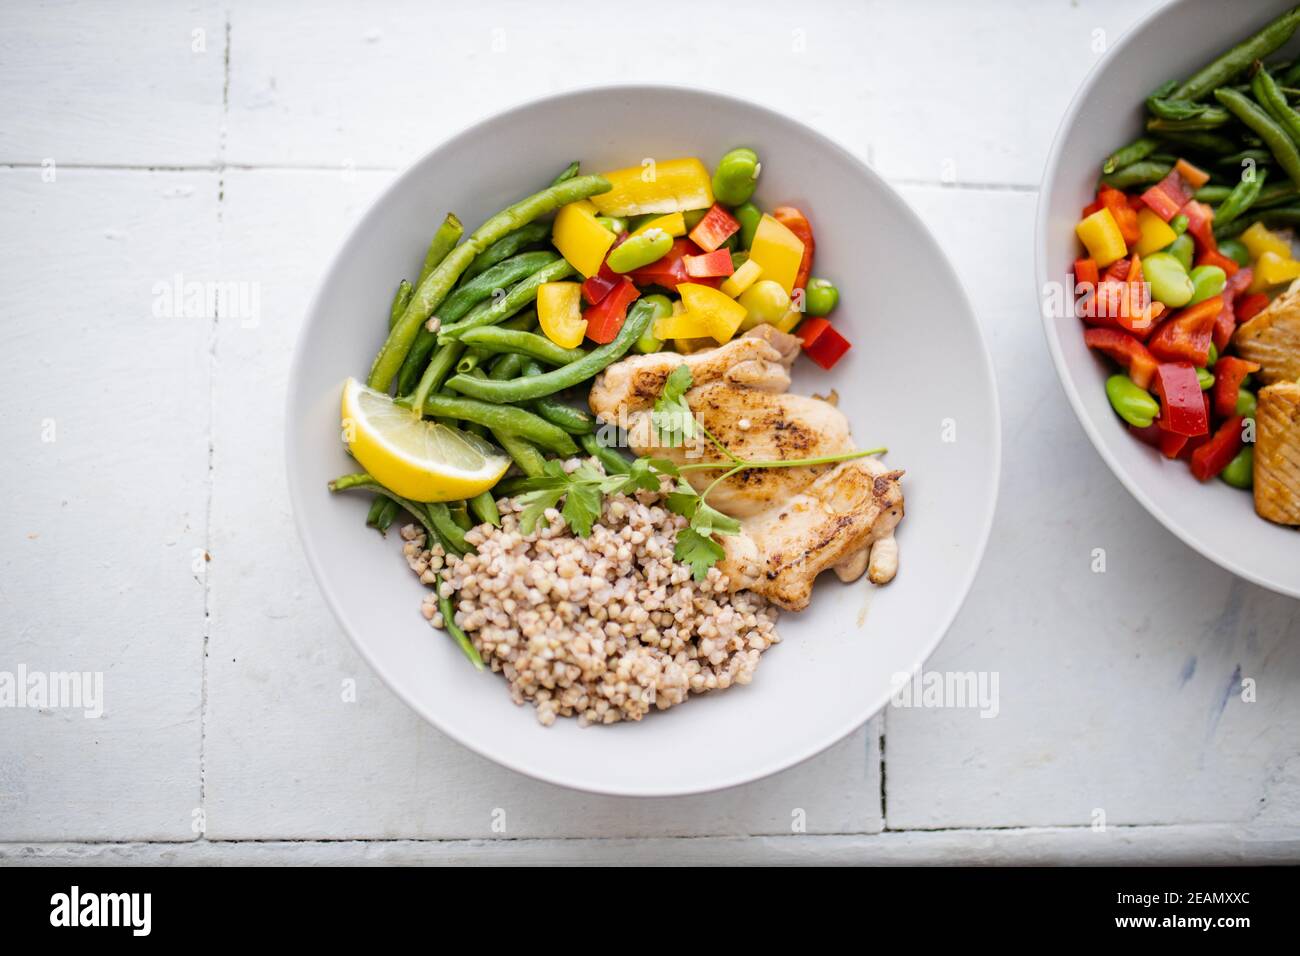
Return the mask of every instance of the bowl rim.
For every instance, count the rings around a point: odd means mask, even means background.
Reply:
[[[1120,36],[1090,69],[1071,100],[1056,131],[1040,183],[1035,220],[1035,296],[1046,342],[1062,389],[1093,447],[1125,489],[1167,530],[1200,555],[1233,574],[1269,590],[1294,598],[1300,598],[1300,585],[1277,579],[1218,554],[1210,544],[1172,518],[1153,496],[1146,493],[1108,449],[1099,429],[1088,413],[1077,385],[1069,375],[1060,339],[1060,326],[1042,305],[1042,296],[1049,280],[1047,257],[1048,217],[1067,132],[1074,126],[1078,112],[1111,62],[1120,56],[1153,21],[1186,5],[1189,0],[1174,0],[1147,13]]]
[[[974,326],[986,379],[986,399],[991,421],[989,500],[984,503],[985,516],[956,600],[929,640],[919,645],[908,675],[921,669],[946,636],[968,598],[982,564],[995,520],[1001,487],[1002,459],[1002,422],[996,370],[979,315],[962,278],[923,219],[886,179],[836,139],[768,106],[700,85],[628,82],[583,85],[518,102],[450,132],[407,164],[351,224],[321,274],[298,331],[287,380],[284,444],[286,476],[296,531],[319,591],[334,618],[365,662],[404,704],[445,736],[468,750],[522,775],[577,791],[610,796],[643,797],[683,796],[722,791],[762,779],[808,761],[841,741],[883,710],[893,695],[892,689],[864,701],[852,717],[785,755],[721,779],[690,785],[645,786],[581,782],[549,770],[543,761],[532,763],[502,757],[479,745],[471,736],[453,731],[389,677],[389,668],[375,655],[346,615],[339,599],[325,584],[325,568],[313,532],[296,497],[293,475],[300,467],[293,439],[294,403],[306,365],[312,327],[318,319],[330,277],[341,267],[357,237],[392,194],[401,190],[433,156],[451,143],[491,123],[524,113],[544,104],[610,92],[699,96],[751,109],[780,123],[793,124],[828,150],[840,154],[878,186],[883,196],[933,245]]]

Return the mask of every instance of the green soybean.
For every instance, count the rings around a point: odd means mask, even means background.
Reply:
[[[814,316],[825,316],[831,313],[838,304],[839,294],[837,287],[827,279],[813,278],[809,280],[805,290],[804,309],[807,315]]]
[[[1235,409],[1235,413],[1246,418],[1254,418],[1257,410],[1257,398],[1254,393],[1245,388],[1239,388]]]
[[[604,216],[596,216],[596,221],[616,236],[624,233],[628,231],[628,222],[625,218]]]
[[[1227,275],[1221,267],[1212,265],[1204,265],[1193,268],[1189,274],[1194,289],[1192,297],[1187,304],[1192,305],[1221,294],[1226,286]]]
[[[1240,266],[1245,267],[1250,265],[1250,256],[1249,251],[1239,239],[1228,239],[1218,245],[1220,253],[1229,257]]]
[[[1253,466],[1254,454],[1252,445],[1245,445],[1220,473],[1219,477],[1226,483],[1234,487],[1242,489],[1250,489],[1253,485]]]
[[[1142,261],[1143,277],[1150,284],[1152,297],[1173,309],[1187,305],[1195,292],[1195,287],[1180,258],[1171,251],[1154,253]]]
[[[638,235],[633,235],[611,250],[606,259],[609,269],[617,273],[626,273],[650,264],[663,257],[673,245],[673,238],[665,229],[653,228]]]
[[[1159,413],[1159,404],[1148,392],[1135,384],[1126,374],[1115,374],[1108,378],[1105,385],[1106,394],[1112,406],[1118,415],[1129,424],[1139,428],[1144,428],[1151,425]]]
[[[1206,367],[1212,369],[1217,362],[1219,355],[1217,347],[1212,341],[1209,346]]]
[[[683,213],[684,223],[688,231],[691,230],[707,215],[709,208],[689,210]]]
[[[746,147],[738,147],[727,152],[718,163],[712,178],[713,194],[718,201],[733,207],[747,202],[753,194],[760,168],[758,157],[754,150]]]
[[[740,222],[741,226],[739,233],[739,242],[742,249],[747,250],[751,248],[755,234],[763,214],[759,207],[752,202],[745,202],[735,207],[732,211],[734,217]]]
[[[667,296],[660,294],[652,294],[642,298],[641,301],[652,307],[652,318],[645,332],[637,341],[635,347],[640,354],[652,354],[661,350],[663,342],[653,335],[654,322],[661,318],[666,318],[672,314],[672,305]]]
[[[1169,221],[1170,226],[1178,236],[1182,236],[1186,231],[1190,223],[1189,219],[1186,215],[1178,214]]]
[[[1196,372],[1199,384],[1202,391],[1208,391],[1214,384],[1216,376],[1206,368],[1197,368]]]

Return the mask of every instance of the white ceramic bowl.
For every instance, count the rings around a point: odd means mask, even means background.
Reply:
[[[301,334],[290,383],[286,421],[289,482],[299,531],[322,592],[341,624],[370,664],[407,703],[445,733],[485,756],[537,778],[590,791],[634,795],[684,794],[735,785],[781,770],[826,748],[858,727],[889,700],[892,675],[917,669],[939,642],[968,592],[984,549],[995,507],[1000,455],[999,418],[991,363],[970,304],[942,252],[915,215],[885,183],[844,149],[788,118],[734,99],[693,90],[625,86],[564,94],[516,108],[453,137],[398,178],[361,219],[326,272]],[[838,390],[858,443],[889,445],[888,463],[907,469],[899,576],[886,588],[822,580],[810,611],[781,617],[782,644],[766,652],[752,685],[700,697],[636,723],[583,729],[568,719],[543,729],[530,707],[514,707],[500,676],[474,673],[450,640],[430,628],[418,612],[424,589],[406,567],[395,535],[384,540],[364,525],[367,496],[330,496],[326,481],[354,469],[339,442],[338,403],[343,378],[363,375],[381,341],[388,302],[397,279],[416,274],[429,236],[447,209],[471,225],[542,185],[573,158],[591,172],[637,164],[645,157],[700,156],[711,162],[738,143],[755,146],[764,162],[757,201],[767,208],[790,202],[809,212],[817,237],[816,274],[835,278],[843,293],[835,321],[855,345],[830,375],[801,359],[794,386],[803,392]]]
[[[1050,283],[1064,283],[1080,250],[1073,230],[1082,207],[1092,200],[1101,164],[1109,153],[1140,133],[1145,116],[1144,97],[1167,79],[1188,75],[1278,15],[1286,5],[1268,0],[1239,0],[1228,6],[1217,0],[1180,0],[1153,13],[1122,37],[1091,72],[1068,109],[1047,162],[1039,203],[1036,229],[1037,277],[1040,296]],[[1048,345],[1067,396],[1092,443],[1122,483],[1155,518],[1192,548],[1231,572],[1283,594],[1300,598],[1300,534],[1256,516],[1252,496],[1214,480],[1204,484],[1194,479],[1185,461],[1170,461],[1131,435],[1109,405],[1103,385],[1113,366],[1084,346],[1082,323],[1072,315],[1053,315],[1044,307],[1043,319]]]

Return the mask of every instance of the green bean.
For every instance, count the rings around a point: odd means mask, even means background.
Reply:
[[[1177,120],[1163,119],[1158,117],[1150,118],[1146,121],[1146,128],[1149,132],[1162,133],[1176,133],[1210,131],[1224,126],[1231,120],[1231,114],[1226,110],[1208,106],[1200,115],[1190,118]]]
[[[401,506],[392,500],[376,494],[367,515],[366,524],[378,530],[385,535]]]
[[[499,498],[511,498],[528,490],[527,481],[530,475],[512,475],[501,479],[493,489]]]
[[[545,459],[535,446],[523,437],[505,432],[494,431],[493,435],[499,445],[504,449],[520,470],[528,477],[538,477],[544,474]]]
[[[567,165],[555,179],[551,183],[552,186],[558,185],[576,177],[580,170],[580,161],[573,161]]]
[[[1153,95],[1147,98],[1146,105],[1150,113],[1161,119],[1178,121],[1194,118],[1203,114],[1209,108],[1204,104],[1181,101]]]
[[[495,403],[439,393],[428,396],[423,407],[423,414],[481,424],[490,429],[494,435],[507,434],[519,436],[558,454],[574,454],[578,448],[567,432],[530,411],[515,405]],[[487,382],[486,378],[473,380]],[[403,399],[399,404],[408,405]]]
[[[427,540],[430,544],[437,536],[437,532],[427,512],[422,505],[409,500],[389,490],[367,472],[360,472],[341,476],[328,483],[328,487],[331,492],[337,492],[349,490],[370,490],[389,499],[407,511],[425,527]]]
[[[1239,218],[1225,226],[1215,227],[1215,238],[1221,240],[1232,238],[1238,235],[1254,222],[1258,221],[1270,228],[1300,226],[1300,204],[1295,204],[1255,210],[1251,216]]]
[[[1265,165],[1272,164],[1274,157],[1270,152],[1260,149],[1244,149],[1234,154],[1217,159],[1216,164],[1224,166],[1235,166],[1239,167],[1251,163],[1258,165]]]
[[[1284,129],[1294,145],[1300,145],[1300,115],[1292,108],[1268,71],[1262,67],[1256,71],[1251,84],[1251,90],[1256,100],[1275,121]]]
[[[454,214],[448,213],[430,243],[415,287],[423,283],[433,271],[447,256],[459,241],[465,228]]]
[[[1300,196],[1300,188],[1288,181],[1271,184],[1262,189],[1254,204],[1254,208],[1261,209],[1291,201]]]
[[[489,370],[489,378],[500,380],[506,380],[514,378],[521,374],[525,366],[525,358],[522,354],[512,352],[498,356]]]
[[[1105,390],[1112,407],[1123,420],[1137,428],[1144,428],[1151,425],[1159,413],[1160,407],[1156,400],[1145,390],[1136,385],[1126,374],[1116,374],[1109,377],[1105,384]]]
[[[476,348],[468,348],[463,356],[457,364],[456,369],[457,374],[470,374],[478,371],[481,363],[491,358],[493,354],[486,349]]]
[[[1268,173],[1267,169],[1259,168],[1252,177],[1243,177],[1216,209],[1214,215],[1214,225],[1227,224],[1248,210],[1259,197]]]
[[[620,235],[628,231],[628,221],[624,218],[619,217],[597,216],[596,221],[616,236]]]
[[[1221,185],[1205,185],[1195,191],[1194,198],[1202,203],[1216,204],[1221,203],[1227,199],[1233,191],[1232,187]]]
[[[448,503],[449,511],[453,521],[464,531],[469,531],[475,526],[469,514],[467,506],[464,501],[454,503]]]
[[[484,663],[479,653],[464,631],[456,623],[454,619],[455,611],[450,596],[443,596],[441,588],[442,580],[440,574],[435,573],[435,580],[433,586],[437,595],[439,611],[443,619],[444,628],[457,644],[476,669],[480,671],[484,670]]]
[[[538,359],[549,364],[559,366],[578,361],[588,353],[578,348],[565,348],[557,345],[543,335],[535,333],[510,330],[492,326],[485,326],[465,330],[456,337],[468,347],[483,349],[491,353],[515,352]]]
[[[1243,73],[1254,61],[1263,59],[1286,43],[1300,24],[1300,6],[1290,10],[1270,23],[1257,33],[1234,47],[1199,70],[1170,93],[1170,99],[1183,100],[1197,100]]]
[[[391,304],[388,325],[390,330],[400,317],[411,297],[413,290],[411,283],[406,279],[402,279],[398,286]]]
[[[742,224],[739,232],[741,248],[747,250],[752,246],[753,239],[763,214],[759,207],[752,202],[746,202],[732,209],[733,216]]]
[[[421,326],[444,301],[463,272],[480,252],[510,232],[549,213],[562,206],[609,190],[612,185],[600,176],[578,176],[555,186],[549,187],[510,206],[487,220],[464,243],[452,250],[417,288],[400,320],[396,323],[377,355],[368,378],[368,385],[381,391],[387,391],[398,372]]]
[[[1123,190],[1142,185],[1153,184],[1163,179],[1173,168],[1172,164],[1144,160],[1127,165],[1101,177],[1102,182],[1114,188]]]
[[[727,152],[721,159],[715,169],[712,179],[713,194],[718,201],[732,207],[748,202],[754,191],[760,168],[758,157],[754,150],[747,147],[738,147]]]
[[[438,346],[432,359],[426,367],[413,393],[428,395],[440,389],[452,371],[456,369],[464,351],[464,346],[456,342],[452,341]],[[399,388],[399,394],[412,394],[412,390],[408,388]]]
[[[1110,175],[1126,167],[1131,166],[1144,160],[1158,148],[1158,142],[1153,138],[1144,136],[1115,151],[1104,161],[1102,169],[1103,174]]]
[[[1250,252],[1243,243],[1236,239],[1227,239],[1219,244],[1219,252],[1233,260],[1241,267],[1245,267],[1251,264]]]
[[[1232,154],[1241,148],[1240,143],[1220,134],[1193,131],[1178,133],[1163,133],[1160,138],[1178,147],[1216,156],[1220,156]]]
[[[1229,109],[1246,125],[1261,137],[1294,183],[1300,185],[1300,153],[1284,129],[1264,110],[1244,95],[1229,89],[1217,89],[1214,96]]]
[[[532,222],[510,233],[490,246],[477,256],[463,276],[463,281],[471,280],[496,264],[514,256],[528,247],[544,241],[550,236],[551,224],[546,222]]]
[[[1218,361],[1219,353],[1216,345],[1211,341],[1208,348],[1206,367],[1212,369]]]
[[[562,280],[574,274],[575,270],[566,260],[557,259],[515,284],[500,298],[481,302],[460,321],[443,326],[439,332],[439,341],[455,337],[468,329],[497,324],[513,315],[536,300],[538,288],[545,283]]]
[[[553,396],[544,396],[529,403],[530,408],[544,419],[571,434],[581,435],[595,432],[596,420],[589,412],[572,406]],[[543,367],[534,359],[527,359],[521,372],[526,375],[537,375],[543,373]]]
[[[444,323],[455,323],[481,302],[489,298],[499,289],[533,274],[541,268],[558,260],[560,255],[551,251],[537,251],[520,254],[499,263],[468,282],[462,283],[445,301],[439,311],[439,320]],[[438,339],[438,334],[422,326],[406,357],[398,377],[398,394],[406,394],[418,380]]]
[[[1226,483],[1234,487],[1242,489],[1250,489],[1253,484],[1253,465],[1254,453],[1252,445],[1245,445],[1220,473],[1219,477]]]
[[[465,532],[452,517],[448,502],[430,502],[425,504],[431,523],[441,538],[449,543],[458,554],[464,554],[471,549],[465,538]]]
[[[468,506],[481,523],[486,523],[497,527],[501,526],[500,514],[492,491],[488,490],[468,499]]]
[[[520,378],[506,382],[486,381],[458,375],[449,380],[448,386],[471,397],[502,403],[524,401],[551,394],[589,379],[624,355],[648,327],[654,313],[654,305],[637,301],[614,340],[591,351],[577,361],[538,376]]]
[[[1163,252],[1173,256],[1181,265],[1185,273],[1191,269],[1195,253],[1195,244],[1192,236],[1187,234],[1185,230],[1179,233],[1177,237]]]
[[[1285,68],[1280,65],[1274,65],[1273,70],[1280,73],[1279,82],[1282,87],[1293,87],[1300,83],[1300,58]]]
[[[614,449],[601,444],[595,433],[579,436],[579,441],[585,451],[600,462],[608,475],[619,474],[626,474],[630,472],[630,466],[626,459]]]

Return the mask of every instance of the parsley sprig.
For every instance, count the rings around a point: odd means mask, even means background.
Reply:
[[[521,529],[531,534],[547,509],[559,507],[561,518],[575,534],[586,538],[600,516],[604,496],[641,490],[659,491],[663,477],[675,482],[664,503],[669,510],[687,519],[688,527],[678,532],[673,558],[689,565],[696,580],[704,580],[709,569],[726,554],[718,537],[740,533],[740,521],[712,507],[706,499],[719,484],[743,470],[815,466],[834,463],[886,452],[886,448],[864,449],[837,455],[800,459],[748,460],[731,453],[694,415],[685,397],[693,382],[690,367],[682,363],[669,374],[651,412],[653,427],[662,446],[677,447],[701,433],[723,455],[722,459],[678,465],[664,458],[640,457],[631,463],[627,474],[604,475],[588,461],[567,474],[559,460],[547,461],[544,474],[523,481]],[[699,492],[685,479],[684,473],[701,470],[722,470],[703,492]]]

